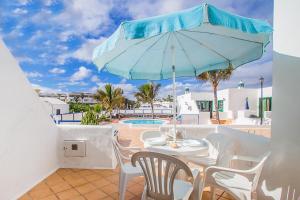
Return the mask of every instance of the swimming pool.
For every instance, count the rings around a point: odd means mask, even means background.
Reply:
[[[131,119],[127,120],[123,120],[122,123],[127,124],[142,125],[158,125],[166,123],[166,121],[165,120],[151,119]]]

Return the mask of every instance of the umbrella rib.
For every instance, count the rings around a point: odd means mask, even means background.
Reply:
[[[166,44],[164,48],[162,61],[161,64],[161,70],[160,75],[162,78],[162,74],[163,64],[164,60],[166,51],[170,37],[171,34],[169,34],[168,37]]]
[[[132,74],[131,76],[132,71],[136,66],[138,62],[139,62],[148,50],[150,49],[162,39],[166,34],[165,32],[160,38],[159,38],[152,44],[147,48],[145,50],[134,64],[132,68],[130,69],[129,73],[132,79]]]
[[[255,41],[239,38],[237,37],[224,35],[216,33],[201,31],[195,31],[187,30],[183,30],[181,31],[188,32],[193,32],[207,34],[215,35],[223,37],[226,37],[239,40],[253,43],[261,44],[263,43]]]
[[[176,39],[183,50],[184,54],[186,55],[187,59],[191,65],[194,69],[195,77],[196,75],[196,70],[197,72],[195,65],[194,66],[190,58],[182,44],[176,35],[177,34],[174,34]]]
[[[182,33],[178,32],[180,34],[185,37],[189,38],[189,39],[194,41],[200,45],[204,47],[218,55],[223,58],[229,62],[230,62],[230,59],[226,58],[226,57],[210,47],[199,41],[193,38]]]
[[[156,36],[151,36],[153,37],[146,38],[146,39],[133,44],[121,52],[117,55],[112,58],[107,62],[104,64],[106,65],[108,64],[120,56],[126,52],[131,48],[142,43],[147,41],[155,37]]]

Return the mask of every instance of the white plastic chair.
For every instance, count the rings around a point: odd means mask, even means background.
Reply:
[[[251,169],[247,170],[241,170],[221,167],[215,166],[209,167],[206,169],[204,181],[205,186],[211,186],[211,199],[214,200],[215,198],[215,188],[218,188],[228,193],[236,199],[243,200],[249,200],[256,199],[256,190],[261,173],[263,167],[265,162],[270,155],[269,151],[261,160],[256,166]]]
[[[147,139],[156,138],[158,138],[164,136],[164,134],[162,132],[153,130],[154,131],[145,131],[141,133],[140,137],[140,141],[144,143]]]
[[[135,177],[144,175],[143,174],[142,169],[138,166],[132,166],[131,162],[130,162],[132,154],[141,150],[140,148],[130,147],[125,147],[119,144],[117,140],[117,136],[113,137],[113,145],[116,157],[120,166],[119,188],[119,194],[120,194],[119,198],[120,200],[124,200],[125,199],[126,187],[129,180]],[[129,156],[125,155],[125,152],[128,152]],[[126,161],[128,162],[123,162]]]
[[[223,134],[217,133],[213,133],[209,135],[204,139],[208,144],[208,150],[207,154],[202,154],[194,156],[189,156],[185,158],[188,162],[191,162],[204,168],[217,165],[218,166],[229,167],[230,162],[234,154],[234,143],[231,138]]]
[[[143,199],[168,200],[181,200],[188,199],[193,191],[193,186],[194,180],[193,175],[191,171],[187,165],[182,161],[174,157],[159,153],[153,152],[138,152],[133,155],[131,160],[133,166],[140,165],[143,171],[145,177],[146,185],[142,198]],[[179,172],[184,171],[186,179],[175,179]]]

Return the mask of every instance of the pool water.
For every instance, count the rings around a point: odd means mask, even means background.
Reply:
[[[150,119],[132,119],[130,120],[126,120],[122,121],[123,123],[128,124],[139,124],[143,125],[144,123],[144,125],[151,124],[162,124],[166,122],[162,120]]]

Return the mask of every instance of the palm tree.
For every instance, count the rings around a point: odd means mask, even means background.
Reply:
[[[102,89],[98,89],[95,95],[95,99],[98,100],[106,111],[109,112],[110,118],[111,120],[112,118],[112,113],[114,109],[119,108],[121,107],[124,102],[123,91],[121,88],[115,88],[110,84],[106,84],[103,90]]]
[[[217,92],[218,86],[221,80],[229,80],[232,74],[233,70],[233,68],[231,64],[226,69],[216,70],[205,72],[202,73],[197,76],[197,79],[204,81],[209,81],[211,84],[213,90],[214,96],[214,105],[216,114],[216,118],[219,125],[220,123],[219,112],[218,105],[218,101]]]
[[[147,103],[149,103],[151,107],[152,113],[152,118],[154,118],[154,112],[153,103],[158,94],[158,92],[161,86],[160,84],[148,83],[143,85],[142,85],[138,88],[139,92],[136,93],[135,96],[138,102]]]
[[[84,93],[80,93],[81,103],[83,104],[84,99],[85,95]]]
[[[172,95],[168,95],[164,100],[169,102],[173,102],[173,96]]]
[[[75,95],[74,98],[74,100],[77,104],[79,100],[79,96]]]

